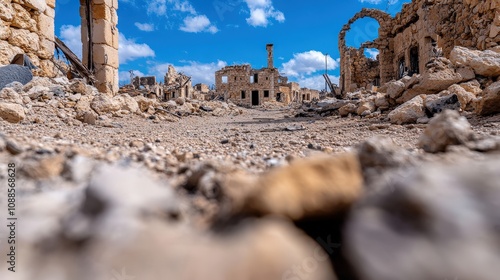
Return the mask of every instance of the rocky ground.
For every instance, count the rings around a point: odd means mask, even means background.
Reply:
[[[7,184],[15,166],[16,229],[12,232],[7,226],[8,188],[0,189],[0,219],[6,224],[0,228],[0,241],[15,235],[15,263],[7,243],[0,243],[0,279],[101,279],[105,280],[142,279],[358,279],[362,280],[413,279],[498,279],[500,256],[499,206],[500,194],[500,115],[482,116],[455,102],[433,103],[439,110],[429,112],[423,104],[417,105],[418,119],[410,109],[399,115],[413,120],[399,124],[393,117],[401,105],[390,105],[392,99],[363,92],[352,93],[344,100],[329,99],[299,106],[282,106],[273,102],[254,109],[240,108],[231,103],[180,99],[164,102],[126,94],[109,97],[77,80],[36,78],[25,85],[14,83],[0,91],[0,180]],[[490,110],[499,78],[479,79],[484,83],[472,82],[475,88],[489,92],[467,100]],[[414,88],[407,88],[403,82],[397,94],[413,94]],[[385,99],[393,109],[383,110],[376,99]],[[434,97],[417,96],[432,102]]]

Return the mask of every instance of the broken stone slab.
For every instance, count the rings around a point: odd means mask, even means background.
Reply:
[[[476,74],[488,77],[495,77],[500,76],[500,53],[495,52],[491,50],[480,51],[478,50],[471,50],[464,47],[457,46],[450,52],[450,60],[457,66],[467,66],[472,68]]]
[[[33,78],[33,76],[30,70],[26,67],[25,67],[18,65],[12,64],[14,65],[9,65],[1,67],[0,68],[0,89],[3,89],[6,85],[11,83],[14,82],[19,82],[24,85],[31,81]]]
[[[350,114],[356,113],[357,107],[356,105],[352,103],[349,103],[339,108],[339,113],[341,117],[346,117]]]
[[[500,81],[497,81],[486,88],[483,92],[483,96],[479,101],[476,108],[476,112],[481,115],[489,115],[497,113],[500,113]]]
[[[461,116],[457,111],[451,110],[445,110],[440,114],[431,119],[427,127],[419,139],[418,146],[422,148],[427,152],[432,153],[444,152],[449,145],[462,145],[473,139],[474,134],[470,124],[465,117]]]
[[[0,118],[11,123],[18,123],[24,120],[26,117],[25,113],[24,108],[22,105],[13,103],[0,102]]]
[[[498,232],[500,189],[500,161],[493,159],[480,164],[473,161],[458,165],[449,165],[427,164],[396,177],[386,183],[385,190],[366,197],[353,209],[344,235],[349,259],[361,278],[366,280],[435,279],[471,279],[496,280],[500,272],[500,267],[494,264],[500,263],[500,236]]]
[[[424,102],[425,95],[417,96],[405,103],[399,106],[388,114],[388,117],[391,123],[396,124],[404,124],[415,123],[418,119],[426,116]]]

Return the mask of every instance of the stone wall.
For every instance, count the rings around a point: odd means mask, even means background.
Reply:
[[[113,95],[117,93],[119,88],[118,75],[119,60],[118,53],[118,43],[119,33],[117,28],[118,20],[117,12],[118,6],[118,0],[92,0],[90,6],[91,23],[88,25],[86,1],[80,0],[80,8],[82,40],[83,44],[83,55],[82,60],[85,65],[94,72],[97,81],[95,86],[101,92]],[[93,44],[89,47],[90,40]]]
[[[52,77],[58,72],[54,65],[50,60],[53,56],[55,47],[54,42],[54,28],[55,6],[55,0],[0,0],[0,65],[8,65],[16,54],[26,54],[39,69],[33,71],[36,75]]]
[[[363,44],[362,48],[369,46],[379,49],[379,66],[377,66],[381,84],[400,78],[403,73],[410,74],[424,72],[426,63],[434,56],[434,50],[440,49],[445,57],[449,57],[451,50],[456,46],[462,46],[475,49],[483,50],[500,45],[500,1],[496,0],[414,0],[410,3],[404,4],[401,12],[393,18],[380,11],[369,9],[364,9],[353,17],[342,29],[339,35],[339,47],[341,55],[341,69],[340,86],[343,93],[354,90],[374,82],[374,75],[367,75],[365,71],[366,59],[360,49],[356,54],[355,49],[345,46],[345,36],[351,25],[358,19],[365,17],[372,17],[380,23],[379,38],[371,42]]]

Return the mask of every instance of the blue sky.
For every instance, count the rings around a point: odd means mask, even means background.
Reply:
[[[133,70],[139,75],[156,75],[161,82],[169,64],[174,65],[177,70],[193,77],[194,83],[202,82],[210,85],[214,83],[214,72],[227,65],[249,63],[255,68],[265,67],[267,58],[265,44],[274,43],[274,65],[292,81],[296,81],[305,87],[320,89],[324,88],[324,81],[322,77],[325,67],[325,54],[328,53],[328,68],[332,80],[337,81],[339,73],[338,65],[339,55],[337,44],[339,31],[352,16],[364,7],[377,8],[394,14],[400,11],[402,4],[411,0],[318,0],[312,1],[293,0],[119,0],[120,64],[120,84],[129,83],[129,70]],[[56,10],[56,33],[77,55],[81,55],[79,1],[69,0],[58,0]],[[347,36],[347,44],[358,47],[362,43],[377,37],[378,25],[374,19],[361,19],[354,24]],[[367,55],[377,56],[376,50],[367,50]]]

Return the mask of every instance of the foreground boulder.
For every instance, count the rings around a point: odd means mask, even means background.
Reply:
[[[13,103],[0,102],[0,118],[11,123],[18,123],[25,119],[26,117],[23,106]]]
[[[361,196],[363,180],[360,165],[355,154],[346,154],[341,156],[331,157],[322,157],[300,160],[287,167],[275,169],[257,180],[251,187],[247,188],[248,194],[243,198],[242,207],[236,212],[255,215],[277,215],[286,217],[294,221],[309,218],[327,216],[343,210],[355,202]]]
[[[466,279],[495,280],[500,274],[500,267],[496,264],[500,263],[500,234],[498,230],[500,191],[500,161],[497,159],[481,164],[470,162],[456,166],[429,165],[389,181],[383,191],[367,197],[353,210],[345,232],[346,244],[350,259],[362,280],[399,280],[403,279],[416,280]]]
[[[431,119],[427,127],[418,142],[418,146],[422,148],[427,152],[434,153],[446,151],[446,148],[451,145],[461,145],[473,139],[473,132],[471,126],[465,117],[462,117],[457,111],[447,110]]]

